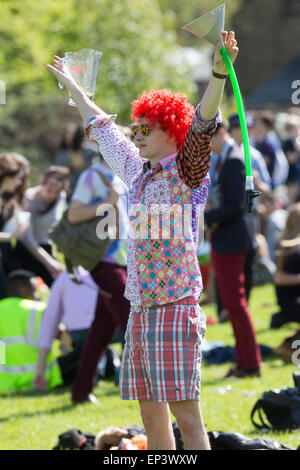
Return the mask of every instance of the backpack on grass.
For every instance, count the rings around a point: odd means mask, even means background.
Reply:
[[[300,387],[298,382],[297,373],[294,374],[294,379],[296,387],[292,388],[286,387],[280,390],[275,390],[264,392],[260,399],[255,404],[251,412],[251,420],[255,427],[262,430],[263,429],[279,431],[298,429],[300,428]],[[254,418],[256,414],[259,419],[257,423]]]

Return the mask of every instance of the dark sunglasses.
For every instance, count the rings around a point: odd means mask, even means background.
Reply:
[[[14,177],[18,175],[19,175],[20,171],[19,168],[18,170],[12,171],[8,171],[2,175],[4,176],[2,177]]]
[[[150,133],[150,129],[148,125],[149,124],[139,124],[141,125],[134,124],[131,129],[133,137],[137,137],[135,136],[137,135],[139,128],[141,133],[143,136],[148,136]]]

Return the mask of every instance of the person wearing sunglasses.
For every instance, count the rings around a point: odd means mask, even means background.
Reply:
[[[126,332],[120,379],[121,400],[139,400],[142,420],[147,433],[148,449],[175,449],[170,417],[170,409],[176,419],[183,437],[185,449],[209,449],[209,443],[200,408],[200,367],[201,359],[200,344],[205,331],[205,317],[198,304],[202,289],[202,281],[197,258],[197,250],[200,216],[204,209],[209,181],[208,172],[211,151],[210,142],[216,126],[217,116],[227,74],[218,44],[215,54],[212,76],[201,102],[195,110],[184,95],[166,90],[154,90],[144,93],[132,103],[133,142],[127,141],[114,123],[116,116],[107,114],[87,98],[74,81],[63,61],[58,56],[54,56],[54,65],[46,66],[70,92],[84,121],[87,136],[98,142],[102,156],[128,187],[130,222],[136,231],[128,239],[128,277],[124,296],[130,301],[131,308]],[[145,213],[147,221],[143,228],[148,227],[148,216],[157,205],[163,209],[191,207],[184,236],[175,238],[159,230],[159,236],[141,233]],[[238,50],[234,32],[223,32],[223,41],[233,63],[237,55]],[[176,220],[171,224],[172,234],[180,230]],[[139,216],[137,206],[142,209]]]
[[[5,231],[5,224],[11,215],[7,202],[15,193],[22,184],[22,176],[17,157],[15,153],[1,153],[0,156],[0,300],[7,296],[6,273],[7,260],[9,256],[10,243],[12,239],[17,239],[22,238],[27,230],[28,226],[16,227],[13,233]]]

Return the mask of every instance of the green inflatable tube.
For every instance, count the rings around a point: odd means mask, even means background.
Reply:
[[[253,182],[252,173],[252,169],[250,152],[248,132],[246,123],[245,116],[244,108],[239,86],[233,65],[226,49],[223,45],[221,48],[221,54],[228,70],[237,104],[237,106],[240,122],[243,141],[245,159],[246,177],[246,189],[253,189],[253,183],[251,188],[250,186],[251,182]]]

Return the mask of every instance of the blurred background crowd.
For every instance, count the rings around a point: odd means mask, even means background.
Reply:
[[[180,1],[153,0],[110,3],[106,0],[86,1],[75,0],[42,2],[24,0],[21,5],[8,1],[3,4],[3,20],[0,31],[4,39],[0,55],[1,70],[6,70],[1,78],[6,87],[5,103],[1,104],[0,186],[0,312],[11,312],[20,307],[20,303],[9,303],[8,299],[38,299],[38,294],[45,303],[38,307],[40,332],[35,347],[50,350],[52,341],[59,335],[68,354],[73,343],[72,358],[59,360],[64,384],[74,380],[85,340],[94,319],[99,285],[83,269],[78,286],[68,278],[62,257],[57,253],[48,236],[49,228],[60,219],[76,193],[75,199],[86,203],[82,177],[92,167],[105,166],[96,145],[84,139],[84,131],[75,111],[66,105],[66,99],[44,67],[54,53],[63,56],[65,51],[88,47],[103,50],[104,55],[99,67],[96,100],[109,112],[118,112],[118,122],[123,123],[122,131],[130,138],[130,102],[144,90],[165,87],[186,93],[195,105],[201,97],[211,72],[212,50],[184,34],[178,27],[219,5],[217,1],[191,1],[183,12]],[[245,262],[245,286],[248,299],[253,286],[273,282],[278,306],[270,320],[270,328],[278,328],[289,321],[300,322],[300,109],[292,98],[292,83],[300,77],[300,60],[297,54],[297,37],[289,41],[285,32],[292,28],[296,35],[300,33],[297,26],[300,16],[299,1],[234,0],[228,6],[226,21],[235,32],[239,41],[240,53],[236,68],[247,110],[247,122],[251,143],[251,155],[255,188],[262,193],[255,201],[255,210],[248,228],[251,239]],[[229,82],[222,105],[223,120],[214,137],[210,173],[212,182],[218,172],[224,146],[235,145],[242,148],[241,131]],[[198,250],[204,285],[202,304],[216,302],[218,322],[227,321],[228,313],[222,304],[211,257],[212,228],[206,228],[204,244]],[[35,357],[37,367],[30,371],[36,389],[62,384],[62,380],[51,368],[51,358],[46,359],[37,353]],[[103,341],[103,353],[109,340],[119,331],[121,342],[125,318],[114,320],[110,336]],[[212,185],[207,204],[207,213],[213,208],[215,194]],[[71,314],[75,308],[86,313],[78,322]],[[40,15],[39,29],[32,22],[30,12]],[[259,55],[253,48],[259,41],[262,45]],[[41,314],[45,311],[52,317],[43,320]],[[78,401],[86,399],[91,388]],[[0,338],[5,337],[5,331],[0,331]],[[47,371],[47,381],[42,380]],[[3,67],[9,61],[10,67]]]

